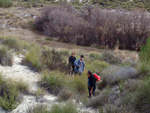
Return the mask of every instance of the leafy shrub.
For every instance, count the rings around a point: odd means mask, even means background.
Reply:
[[[86,105],[88,107],[98,108],[99,107],[104,105],[108,103],[108,95],[110,91],[108,90],[110,89],[106,89],[102,91],[101,94],[90,99]]]
[[[149,69],[150,65],[150,55],[149,57],[150,51],[150,38],[148,38],[147,41],[146,45],[142,46],[141,49],[139,56],[140,61],[139,70],[141,73],[146,73],[150,71]]]
[[[104,52],[103,55],[103,60],[112,64],[116,64],[121,63],[121,59],[117,57],[115,57],[112,53],[108,52]]]
[[[73,86],[74,85],[76,92],[79,92],[77,93],[82,95],[85,94],[86,96],[87,92],[87,78],[83,76],[82,75],[82,79],[80,76],[75,76],[75,77],[72,82]]]
[[[46,69],[51,70],[58,70],[58,69],[62,71],[66,72],[68,71],[66,63],[62,58],[59,53],[54,51],[49,51],[51,50],[47,49],[42,48],[41,50],[40,46],[36,45],[33,45],[30,50],[25,56],[25,57],[22,62],[23,64],[27,65],[32,69],[36,71],[41,71]]]
[[[47,107],[45,106],[38,106],[33,109],[34,110],[29,110],[29,113],[78,113],[76,106],[70,102],[66,102],[68,103],[65,103],[65,105],[60,105],[62,104],[58,105],[54,105],[50,108],[52,109],[47,109]]]
[[[91,60],[102,60],[102,56],[100,54],[94,53],[90,53],[89,57],[90,57]]]
[[[62,74],[60,73],[62,72],[52,72],[50,73],[45,71],[44,73],[43,71],[43,75],[42,80],[43,81],[42,86],[46,87],[50,93],[57,95],[58,95],[63,88],[67,87],[68,83],[66,82],[68,81],[66,76]]]
[[[61,55],[57,52],[48,50],[44,50],[42,51],[41,60],[43,64],[44,68],[46,68],[52,70],[50,69],[57,70],[58,69],[62,71],[67,72],[67,67],[66,62],[62,59]]]
[[[137,90],[139,86],[143,84],[144,81],[136,79],[132,79],[134,80],[129,80],[125,81],[125,85],[124,83],[125,87],[125,90],[128,92],[133,92]]]
[[[12,66],[13,64],[13,58],[12,54],[8,49],[7,47],[0,47],[0,64],[4,66]]]
[[[35,108],[31,109],[29,109],[28,113],[50,113],[47,111],[47,107],[42,105],[40,106],[36,106]]]
[[[41,51],[40,47],[36,45],[33,45],[30,50],[25,56],[25,57],[22,62],[23,64],[27,65],[34,70],[38,71],[42,69],[42,63],[40,59]]]
[[[51,113],[78,113],[78,112],[75,105],[71,103],[68,103],[64,105],[53,105],[50,111],[48,112]]]
[[[89,61],[87,57],[86,62],[89,62],[87,63],[86,64],[85,72],[86,72],[89,70],[93,72],[94,73],[100,74],[104,69],[109,67],[110,65],[110,64],[104,61],[98,60],[90,60],[89,58]],[[87,73],[85,73],[85,74],[86,74]]]
[[[146,80],[145,80],[143,84],[139,86],[134,96],[135,98],[134,99],[134,103],[136,107],[136,109],[140,112],[149,113],[150,111],[149,104],[150,106],[150,96],[149,98],[150,92],[149,88],[150,86],[150,79]]]
[[[0,7],[8,8],[13,6],[13,4],[12,0],[0,0]]]
[[[59,51],[60,55],[60,56],[64,56],[68,57],[70,54],[68,50],[61,50]]]
[[[12,82],[10,81],[8,84],[5,80],[4,82],[4,77],[3,79],[2,75],[0,75],[0,107],[2,107],[2,108],[7,110],[11,110],[16,108],[18,104],[16,100],[17,100],[18,91],[16,85]]]
[[[73,95],[73,92],[67,89],[63,89],[59,94],[58,96],[58,100],[61,101],[66,101],[70,99]]]

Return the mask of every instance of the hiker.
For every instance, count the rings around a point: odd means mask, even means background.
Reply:
[[[75,64],[75,73],[80,75],[84,72],[85,64],[84,59],[84,55],[82,55],[81,54],[80,59],[76,60],[74,64]]]
[[[75,52],[73,52],[69,58],[68,61],[69,59],[69,64],[68,64],[70,68],[71,66],[71,72],[72,76],[74,76],[75,68],[74,62],[76,61]]]
[[[88,74],[88,88],[89,94],[89,98],[91,98],[92,94],[94,97],[95,93],[96,85],[96,81],[91,71],[88,71],[87,76]]]

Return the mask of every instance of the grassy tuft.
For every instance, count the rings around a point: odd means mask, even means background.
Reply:
[[[0,0],[0,7],[7,8],[14,6],[13,5],[13,4],[12,0]]]
[[[71,103],[68,103],[64,105],[53,105],[51,109],[48,113],[78,113],[78,112],[75,105]]]
[[[0,36],[0,40],[1,44],[8,46],[10,49],[13,49],[18,52],[22,52],[23,49],[28,49],[28,44],[24,41],[20,40],[19,38],[8,36],[9,37]]]
[[[115,55],[110,52],[107,51],[103,53],[103,60],[111,64],[120,64],[122,62],[120,58],[116,57]]]
[[[67,86],[67,77],[59,72],[52,72],[50,73],[46,71],[44,72],[43,73],[42,82],[43,80],[42,86],[46,87],[50,93],[57,95],[59,94],[61,90]]]
[[[7,49],[9,48],[3,46],[1,47],[0,48],[0,64],[4,66],[12,66],[13,64],[13,58],[12,53]]]
[[[33,45],[30,50],[25,56],[25,57],[22,62],[23,62],[23,64],[27,65],[34,70],[36,70],[37,71],[42,69],[42,63],[40,59],[41,50],[39,46],[35,45]]]
[[[100,54],[96,53],[90,53],[89,57],[90,57],[91,60],[102,60],[102,56]]]
[[[150,95],[149,97],[150,93],[150,89],[149,91],[150,83],[150,79],[146,80],[145,80],[143,84],[139,86],[134,96],[135,98],[134,99],[134,103],[137,110],[144,113],[149,113],[150,111],[150,106],[149,108],[150,102]]]
[[[51,107],[51,109],[49,109],[45,106],[38,106],[33,109],[34,110],[29,110],[29,113],[78,113],[76,106],[72,103],[70,102],[65,103],[63,106],[62,104],[56,105],[56,104]]]

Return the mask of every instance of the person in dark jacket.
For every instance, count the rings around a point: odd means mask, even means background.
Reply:
[[[68,61],[69,61],[69,65],[71,68],[71,73],[74,77],[73,73],[74,75],[75,67],[74,62],[76,61],[75,52],[73,52],[69,58]]]
[[[88,74],[88,88],[89,94],[89,98],[91,98],[92,94],[94,96],[95,95],[96,83],[95,79],[91,71],[88,71],[87,76]]]

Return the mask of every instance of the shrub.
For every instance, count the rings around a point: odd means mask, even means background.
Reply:
[[[60,50],[59,52],[61,57],[62,56],[69,57],[70,55],[69,51],[67,50]]]
[[[0,75],[0,107],[4,108],[2,109],[10,110],[15,109],[18,105],[17,100],[18,90],[16,85],[15,82],[9,81],[9,83],[6,81],[4,79],[2,75]]]
[[[42,82],[42,86],[46,87],[50,93],[57,95],[59,94],[62,89],[67,87],[68,83],[67,82],[68,80],[66,76],[62,74],[60,73],[62,72],[51,72],[51,73],[44,71],[46,72],[43,72]]]
[[[150,96],[149,98],[150,92],[149,88],[150,86],[150,79],[146,80],[145,80],[143,84],[139,86],[134,96],[135,98],[134,97],[134,102],[136,109],[140,112],[149,113],[150,111],[149,104],[150,106]]]
[[[141,49],[139,56],[140,61],[139,70],[140,72],[144,74],[145,73],[149,72],[150,70],[149,71],[150,63],[150,55],[149,57],[150,51],[150,38],[148,38],[147,41],[146,45],[142,46]]]
[[[143,84],[145,82],[143,80],[135,79],[131,80],[129,80],[125,81],[125,85],[124,83],[125,87],[125,90],[128,92],[133,92],[137,90],[139,86]]]
[[[30,109],[29,109],[28,113],[50,113],[47,111],[47,107],[42,105],[38,106],[34,107],[36,108]]]
[[[104,105],[108,103],[108,95],[110,91],[109,89],[106,89],[102,91],[101,94],[90,99],[86,105],[88,107],[98,108],[99,107]]]
[[[0,47],[0,64],[4,66],[12,66],[13,64],[13,58],[12,54],[8,49],[7,47]]]
[[[25,56],[25,57],[22,62],[23,64],[27,65],[34,70],[38,71],[42,69],[42,63],[40,58],[41,52],[41,48],[39,46],[35,45],[33,45],[30,50]]]
[[[44,50],[42,51],[41,60],[43,64],[44,68],[50,69],[51,71],[51,69],[56,70],[58,69],[62,71],[67,72],[68,71],[67,68],[66,62],[62,59],[61,55],[57,52],[48,50]]]
[[[13,6],[13,4],[12,0],[0,0],[0,7],[8,8],[12,6]]]
[[[51,50],[47,49],[42,48],[41,50],[40,46],[36,45],[33,45],[30,50],[25,56],[25,57],[22,62],[23,64],[27,65],[32,69],[36,71],[41,71],[46,69],[51,70],[56,70],[60,69],[58,70],[66,72],[68,71],[66,63],[62,58],[59,53],[54,51],[49,51]]]
[[[75,105],[71,103],[68,103],[64,105],[53,105],[50,111],[48,112],[51,113],[78,113],[78,112]]]
[[[100,74],[104,69],[109,67],[111,65],[107,63],[107,62],[99,60],[95,60],[91,61],[85,61],[89,63],[86,63],[86,66],[85,71],[87,72],[89,70],[93,72],[94,73]]]
[[[58,100],[61,101],[67,101],[68,100],[74,95],[73,92],[67,89],[63,89],[59,94],[58,96]]]
[[[41,17],[39,17],[35,20],[34,25],[35,29],[49,36],[53,37],[57,37],[64,42],[74,42],[75,39],[76,41],[76,37],[79,37],[83,35],[83,32],[85,32],[85,30],[83,31],[81,31],[81,28],[84,28],[86,25],[82,18],[79,16],[77,12],[72,6],[68,5],[60,5],[56,6],[50,7],[45,8],[41,15]]]
[[[117,64],[121,63],[121,59],[113,55],[112,53],[108,52],[104,52],[103,55],[103,60],[112,64]]]
[[[77,93],[78,91],[78,94],[85,95],[87,94],[87,78],[83,76],[82,77],[78,76],[74,76],[76,77],[74,78],[72,83],[74,86],[76,90]]]
[[[96,53],[90,53],[89,57],[90,57],[91,60],[102,60],[102,56],[100,54]]]
[[[146,40],[150,34],[149,25],[150,27],[150,19],[147,12],[143,10],[125,11],[121,10],[123,11],[117,10],[113,11],[105,9],[102,9],[96,6],[92,7],[94,6],[85,4],[80,10],[75,10],[74,6],[68,5],[61,5],[45,8],[40,17],[36,18],[34,25],[35,29],[42,33],[51,37],[53,37],[58,38],[64,42],[73,42],[79,45],[85,46],[98,45],[103,48],[109,48],[114,49],[117,45],[119,49],[139,50],[141,45],[145,44]]]
[[[47,107],[45,106],[38,106],[33,109],[34,110],[29,110],[29,113],[78,113],[76,106],[70,102],[65,103],[64,105],[58,104],[60,105],[54,105],[50,108],[52,109],[47,109]]]
[[[7,36],[9,37],[0,36],[0,40],[1,44],[8,46],[10,49],[14,49],[15,51],[20,52],[24,49],[27,49],[28,48],[28,44],[25,42],[19,39],[20,38],[13,37]]]

